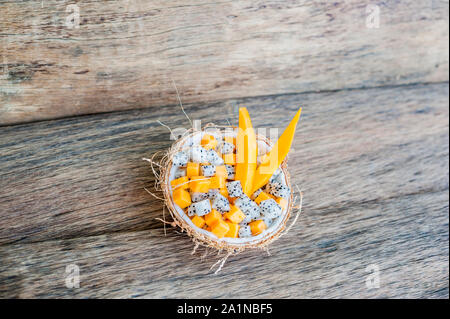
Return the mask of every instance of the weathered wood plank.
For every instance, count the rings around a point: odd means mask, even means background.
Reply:
[[[51,0],[15,1],[1,0],[0,5],[0,67],[0,124],[15,123],[73,115],[137,108],[154,107],[177,103],[172,79],[176,82],[185,102],[205,102],[239,97],[412,83],[448,81],[448,1],[385,1],[378,3],[380,22],[379,28],[367,27],[368,16],[374,13],[366,2],[357,0],[313,2],[302,0],[276,1],[165,1],[132,0],[77,2],[80,15],[80,28],[69,28],[66,24],[67,18],[73,11],[72,2]]]
[[[185,106],[192,119],[201,119],[204,123],[214,120],[225,125],[227,120],[236,121],[234,106],[246,105],[252,114],[255,126],[268,128],[286,124],[300,104],[305,108],[289,160],[294,183],[298,184],[305,193],[305,211],[312,215],[318,210],[333,210],[351,205],[410,194],[448,189],[448,83],[394,88],[346,91],[331,93],[288,95],[228,101],[212,104]],[[161,216],[162,204],[144,192],[144,187],[151,187],[153,178],[148,165],[140,159],[156,151],[166,149],[171,143],[167,129],[154,122],[159,118],[174,129],[187,124],[178,108],[167,107],[154,110],[131,111],[4,127],[0,132],[0,245],[16,242],[24,243],[54,239],[96,235],[112,232],[151,229],[162,225],[153,219]]]
[[[210,254],[203,263],[200,257],[205,252],[201,249],[194,255],[190,255],[193,245],[185,235],[177,235],[172,229],[165,238],[162,229],[28,244],[15,244],[0,247],[0,297],[75,298],[107,297],[112,298],[178,298],[372,298],[379,297],[402,298],[449,298],[449,271],[448,190],[431,193],[423,193],[364,203],[354,203],[342,209],[319,209],[305,213],[291,231],[272,245],[270,257],[261,251],[245,252],[238,256],[232,256],[218,276],[207,272],[216,259],[216,254]],[[76,264],[80,270],[80,287],[71,289],[65,287],[66,265]],[[368,272],[367,267],[379,268],[380,288],[368,288],[365,283],[372,270]]]

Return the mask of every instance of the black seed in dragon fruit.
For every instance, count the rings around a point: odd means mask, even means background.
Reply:
[[[189,162],[189,157],[187,153],[183,151],[180,151],[173,156],[172,161],[173,165],[179,167],[183,167],[187,166],[188,160]]]
[[[202,167],[201,165],[202,175],[206,177],[211,177],[215,175],[216,171],[216,167],[213,165],[203,165]]]
[[[242,238],[251,237],[252,235],[250,226],[246,225],[244,225],[240,227],[238,233],[240,238]]]
[[[230,210],[230,205],[228,199],[219,193],[214,198],[212,204],[212,208],[222,213],[227,212]]]
[[[275,183],[268,183],[266,187],[266,190],[271,194],[277,197],[281,197],[286,199],[290,197],[290,191],[289,187],[278,182],[273,182]]]
[[[209,163],[208,156],[208,151],[202,147],[197,145],[191,148],[190,155],[192,161],[196,163]]]
[[[224,163],[224,162],[223,158],[219,156],[219,155],[215,150],[211,149],[207,151],[207,157],[208,161],[210,164],[218,166],[219,165],[223,165]]]
[[[235,178],[235,167],[232,165],[230,165],[226,164],[225,166],[227,171],[227,175],[228,173],[227,179],[230,179],[231,180]]]
[[[259,206],[261,214],[265,217],[270,218],[272,219],[280,216],[282,212],[282,208],[278,205],[274,199],[269,199],[261,202]]]
[[[208,193],[204,193],[196,192],[191,194],[191,198],[192,202],[199,202],[203,200],[208,199],[209,197]]]
[[[234,144],[226,142],[221,142],[218,149],[221,154],[229,154],[234,152],[234,148],[235,148]]]
[[[240,181],[239,180],[237,181],[229,182],[226,184],[229,197],[240,197],[244,194],[242,188]]]
[[[189,213],[194,214],[199,216],[203,216],[211,212],[211,205],[209,199],[207,199],[194,203],[191,204],[188,209],[188,215],[191,216],[193,216]]]

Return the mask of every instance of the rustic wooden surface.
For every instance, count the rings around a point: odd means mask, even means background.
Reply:
[[[0,297],[184,297],[188,298],[225,297],[293,297],[319,298],[336,297],[449,298],[449,206],[449,119],[448,82],[316,93],[291,94],[228,100],[222,102],[185,105],[190,118],[220,123],[235,122],[237,106],[247,106],[257,127],[269,128],[287,124],[299,105],[303,106],[302,118],[289,160],[292,179],[304,192],[304,212],[291,231],[271,246],[271,257],[262,251],[251,251],[230,258],[221,273],[214,275],[207,270],[218,258],[212,252],[202,261],[203,249],[191,255],[192,245],[187,236],[168,229],[165,237],[162,224],[154,219],[162,216],[162,204],[146,193],[144,187],[151,187],[153,180],[149,167],[141,158],[171,145],[168,130],[155,121],[160,120],[172,128],[187,127],[188,122],[175,106],[84,116],[1,127],[0,135]],[[81,277],[80,288],[68,289],[65,285],[65,267],[70,264],[79,265]],[[366,288],[367,266],[379,267],[380,288]]]
[[[0,0],[0,125],[75,115],[129,109],[173,105],[177,102],[172,79],[177,83],[186,102],[218,101],[231,98],[391,85],[448,81],[449,64],[448,49],[448,1],[433,0],[375,1],[380,10],[380,28],[366,28],[368,1],[346,0],[315,2],[303,0],[271,1],[221,1],[187,0],[167,1],[130,0],[107,1],[103,0],[79,1],[41,0],[24,1]],[[69,28],[65,23],[72,10],[69,6],[77,3],[81,19],[79,28]]]

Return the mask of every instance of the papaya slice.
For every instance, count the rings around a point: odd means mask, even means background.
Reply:
[[[269,153],[263,156],[261,163],[256,170],[253,181],[251,194],[255,193],[254,192],[266,184],[275,171],[281,164],[286,157],[291,147],[295,132],[296,126],[299,120],[302,108],[299,108],[296,114]]]
[[[240,181],[244,193],[249,196],[251,195],[252,185],[257,164],[257,145],[255,132],[253,128],[248,110],[244,107],[239,108],[239,125],[236,143],[237,144],[236,169],[235,179]]]

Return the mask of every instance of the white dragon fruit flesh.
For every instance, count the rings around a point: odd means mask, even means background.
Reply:
[[[242,194],[241,197],[237,198],[234,203],[234,205],[238,207],[241,211],[245,213],[250,207],[250,204],[251,200],[246,194]]]
[[[206,177],[211,177],[215,175],[216,171],[216,167],[213,165],[203,165],[202,167],[201,165],[202,175]]]
[[[261,214],[265,217],[270,218],[272,219],[280,216],[282,212],[282,207],[278,205],[274,199],[269,199],[261,202],[259,206]]]
[[[227,171],[228,177],[227,175],[227,179],[231,179],[230,180],[235,178],[235,167],[232,165],[230,165],[226,164],[225,166]]]
[[[208,193],[204,193],[196,192],[191,194],[191,198],[192,202],[199,202],[203,200],[208,199],[209,197]]]
[[[182,168],[178,167],[176,167],[174,171],[174,179],[176,179],[186,176],[186,170]]]
[[[212,204],[212,208],[222,213],[227,212],[230,210],[230,205],[228,199],[219,193],[214,197]]]
[[[219,155],[215,150],[211,149],[207,151],[207,162],[208,162],[213,165],[223,165],[224,163],[224,162],[223,158],[219,156]]]
[[[187,153],[183,151],[180,151],[173,156],[172,161],[173,165],[179,167],[183,167],[187,166],[188,160],[189,162],[189,157]]]
[[[221,154],[229,154],[234,152],[234,148],[235,148],[234,144],[226,142],[221,142],[218,149]]]
[[[271,177],[270,175],[269,183],[272,182],[273,182],[277,181],[278,175],[279,177],[281,173],[281,169],[278,167],[272,175]]]
[[[249,209],[246,212],[246,214],[250,215],[250,217],[254,220],[259,218],[261,214],[261,211],[259,206],[254,201],[250,201],[249,205]]]
[[[277,197],[281,197],[286,199],[290,197],[290,191],[289,187],[278,182],[273,182],[275,183],[268,183],[266,187],[267,192]]]
[[[193,162],[198,163],[209,163],[208,152],[209,151],[200,146],[196,145],[197,146],[193,146],[190,151],[190,157]]]
[[[194,214],[199,216],[203,216],[211,212],[211,207],[210,200],[208,199],[207,199],[194,203],[191,204],[188,209],[188,214],[189,216],[193,216]]]
[[[240,238],[251,237],[252,235],[251,231],[250,226],[246,225],[242,225],[239,229],[238,233]]]
[[[229,182],[226,184],[229,197],[240,197],[244,194],[242,188],[240,181],[238,180],[239,181],[235,181]]]
[[[220,194],[220,190],[218,189],[210,189],[208,192],[208,198],[212,200],[214,199],[217,194]]]

